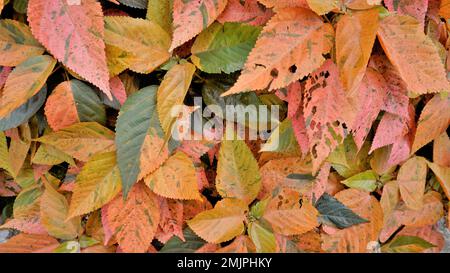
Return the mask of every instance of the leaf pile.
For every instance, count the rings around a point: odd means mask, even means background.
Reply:
[[[359,0],[169,0],[1,0],[0,8],[0,229],[8,231],[8,239],[0,244],[0,252],[337,252],[440,252],[444,246],[444,237],[437,225],[438,221],[449,223],[450,175],[450,140],[448,134],[450,119],[450,0],[371,1]],[[202,112],[209,104],[224,109],[228,106],[277,106],[281,117],[267,139],[175,138],[175,134],[187,136],[218,135],[217,129],[198,131],[189,122],[196,118],[205,121],[213,120]],[[255,116],[249,115],[243,125],[247,132],[257,131]],[[173,106],[187,106],[172,116]],[[197,97],[202,97],[202,106],[194,103]]]

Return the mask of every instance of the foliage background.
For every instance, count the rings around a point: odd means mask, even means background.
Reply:
[[[448,64],[450,0],[389,0],[383,1],[335,0],[170,0],[0,0],[0,252],[435,252],[448,251],[448,202],[450,194],[450,141],[448,135],[450,108]],[[195,96],[202,96],[204,105],[275,105],[281,107],[281,123],[274,129],[281,145],[274,151],[269,151],[271,140],[214,141],[174,140],[170,136],[173,124],[185,123],[200,110],[192,107]],[[171,107],[180,103],[191,107],[176,120],[169,115]]]

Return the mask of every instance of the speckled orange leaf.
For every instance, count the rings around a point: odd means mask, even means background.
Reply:
[[[344,89],[351,93],[356,88],[362,80],[371,54],[373,45],[375,41],[379,21],[378,18],[378,11],[372,8],[371,10],[356,12],[342,16],[337,24],[336,35],[336,60],[339,70]]]
[[[195,167],[191,159],[187,155],[182,152],[177,152],[172,156],[158,169],[155,172],[144,178],[145,184],[157,194],[164,197],[169,198],[187,200],[191,200],[193,199],[202,200],[197,185],[197,177]]]
[[[292,174],[302,174],[306,175],[311,173],[311,166],[310,162],[299,157],[292,157],[286,158],[274,159],[270,161],[263,165],[260,169],[262,189],[258,197],[262,200],[263,198],[271,195],[273,190],[279,185],[287,184],[289,180],[288,176]]]
[[[382,74],[388,87],[388,93],[385,100],[382,110],[386,111],[386,112],[404,117],[408,117],[408,107],[409,99],[407,95],[408,90],[406,84],[400,75],[398,71],[391,63],[388,58],[384,55],[375,54],[371,57],[370,61],[369,66],[373,68]]]
[[[396,12],[401,15],[409,15],[415,18],[424,26],[425,17],[428,10],[429,0],[404,0],[400,1],[396,0],[384,0],[384,3],[390,12]]]
[[[417,125],[417,129],[412,147],[412,151],[410,152],[415,152],[433,140],[441,135],[447,129],[450,124],[450,95],[444,93],[442,94],[436,94],[425,106],[421,114]]]
[[[0,65],[5,66],[16,66],[30,57],[41,55],[45,50],[34,37],[33,37],[29,28],[26,24],[18,21],[7,19],[5,19],[0,21],[0,60]]]
[[[287,8],[279,10],[265,26],[248,58],[239,78],[235,85],[222,96],[227,95],[268,88],[272,90],[287,86],[291,83],[307,75],[320,67],[325,60],[322,55],[327,53],[331,50],[334,35],[334,31],[330,24],[324,24],[321,18],[313,12],[309,10],[301,8]]]
[[[428,162],[428,165],[435,175],[441,186],[447,197],[448,199],[450,196],[450,167],[445,167],[434,163]]]
[[[414,210],[418,210],[422,208],[427,172],[427,163],[424,158],[415,156],[410,159],[402,165],[398,173],[397,177],[397,181],[402,199],[408,208]]]
[[[403,202],[398,205],[394,211],[390,214],[385,222],[379,238],[381,242],[385,242],[395,231],[403,225],[413,227],[421,227],[435,224],[444,214],[444,210],[441,196],[439,193],[432,191],[426,193],[423,199],[423,207],[417,211],[409,209]]]
[[[104,33],[103,13],[100,3],[94,0],[69,1],[63,0],[30,0],[28,6],[28,19],[33,35],[61,62],[83,78],[97,86],[110,98],[112,98],[110,93],[108,72],[106,63],[105,46],[103,39]]]
[[[355,142],[359,150],[362,147],[367,136],[371,129],[373,123],[377,118],[381,110],[388,92],[388,87],[382,75],[376,71],[370,68],[368,68],[357,91],[356,97],[355,98],[357,111],[355,119],[351,127],[353,132]]]
[[[360,10],[361,10],[373,8],[374,6],[379,5],[381,4],[381,0],[344,0],[342,1],[346,6],[347,7],[351,9]]]
[[[11,238],[5,242],[0,244],[0,253],[27,253],[46,252],[50,252],[58,246],[59,242],[54,238],[50,236],[46,235],[34,235],[21,233]]]
[[[441,61],[437,48],[429,37],[424,34],[421,24],[416,19],[409,16],[399,15],[391,15],[381,20],[378,32],[378,37],[386,54],[397,69],[403,79],[406,83],[409,91],[418,94],[435,93],[450,90],[450,86],[447,79],[443,63]],[[424,59],[420,56],[428,56]]]
[[[219,201],[213,209],[202,212],[198,214],[191,220],[187,221],[190,228],[199,236],[205,240],[212,243],[219,243],[228,241],[241,234],[244,232],[244,224],[245,214],[248,209],[245,203],[236,199],[224,199]]]
[[[306,125],[313,165],[313,174],[318,171],[322,163],[328,156],[344,139],[346,135],[345,122],[347,129],[353,120],[349,114],[355,113],[349,110],[351,106],[345,95],[342,85],[339,78],[337,66],[329,59],[320,69],[315,72],[307,79],[305,89],[303,102],[305,119],[308,121]]]
[[[303,200],[302,205],[300,205],[301,194],[296,191],[288,189],[282,189],[279,193],[272,198],[269,202],[264,213],[263,218],[269,222],[275,232],[286,236],[303,234],[313,229],[319,225],[318,220],[318,212],[309,201]]]
[[[76,106],[72,91],[71,90],[71,85],[70,81],[66,81],[61,83],[53,90],[51,94],[47,99],[45,106],[45,113],[49,126],[55,131],[59,130],[79,122],[78,112]]]
[[[114,235],[118,242],[121,249],[125,252],[144,252],[148,249],[157,229],[160,219],[159,205],[157,197],[142,183],[138,183],[133,186],[129,192],[126,200],[124,200],[122,194],[118,196],[108,204],[102,208],[102,222],[107,235],[106,242]]]
[[[0,94],[0,119],[5,117],[23,104],[29,99],[41,90],[52,71],[57,61],[47,55],[42,56],[35,56],[28,59],[17,66],[13,70],[9,75],[2,91]]]
[[[370,221],[369,222],[353,226],[342,230],[339,230],[332,234],[327,235],[323,233],[322,237],[323,241],[322,248],[329,252],[350,253],[354,252],[359,253],[367,252],[367,247],[370,242],[377,240],[383,224],[383,211],[377,199],[366,192],[354,189],[347,189],[336,194],[335,197],[346,206],[361,217],[362,217]]]
[[[170,47],[170,51],[183,44],[198,34],[212,24],[225,8],[227,4],[227,0],[187,0],[189,1],[181,0],[173,0],[173,39]]]
[[[160,210],[160,221],[155,237],[159,242],[165,243],[174,236],[176,236],[181,239],[185,240],[183,233],[184,214],[183,205],[183,201],[178,200],[174,200],[163,198],[159,198]]]
[[[258,4],[257,0],[248,0],[244,1],[236,0],[228,0],[228,3],[225,9],[217,19],[220,23],[231,22],[240,22],[252,25],[263,25],[273,16],[273,12],[269,9],[262,7]]]

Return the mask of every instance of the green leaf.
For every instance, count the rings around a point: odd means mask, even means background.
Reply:
[[[35,164],[50,165],[57,165],[63,162],[66,162],[73,166],[77,166],[76,165],[72,157],[63,152],[55,147],[44,143],[42,143],[39,147],[33,158],[31,162]]]
[[[272,231],[260,222],[256,221],[250,223],[248,227],[248,232],[251,239],[255,245],[257,253],[272,253],[276,252],[276,240],[274,235]]]
[[[261,178],[258,163],[246,143],[242,140],[235,140],[229,141],[225,140],[221,144],[218,157],[216,184],[216,188],[220,195],[225,198],[237,198],[248,204],[252,202],[257,196],[261,188]]]
[[[281,122],[277,128],[273,131],[266,143],[262,145],[260,152],[273,152],[280,153],[286,156],[301,156],[300,148],[294,133],[291,120],[286,118],[285,120]]]
[[[317,210],[319,211],[321,220],[326,223],[330,223],[330,222],[340,229],[348,228],[348,227],[359,224],[368,222],[368,220],[360,217],[331,195],[324,193],[315,204]]]
[[[195,234],[188,226],[183,231],[184,241],[176,236],[174,236],[166,242],[166,244],[161,248],[160,253],[193,253],[207,243]]]
[[[97,122],[103,125],[106,123],[106,110],[99,97],[94,90],[88,85],[81,81],[75,79],[70,81],[73,95],[78,114],[79,120],[82,122]]]
[[[369,192],[373,192],[377,187],[377,176],[375,172],[371,170],[370,170],[355,175],[341,182],[342,183],[351,188],[359,189],[364,190]]]
[[[76,241],[67,241],[62,243],[52,252],[57,253],[80,253],[80,243]]]
[[[262,28],[249,25],[237,23],[226,23],[222,25],[216,22],[209,27],[197,37],[191,51],[193,55],[191,58],[194,64],[201,70],[208,73],[231,73],[239,70],[242,68],[249,53],[254,46],[257,38]]]
[[[396,236],[390,243],[382,247],[382,252],[395,253],[418,253],[430,248],[436,247],[436,246],[421,238],[416,236]]]
[[[9,129],[18,127],[18,126],[27,121],[39,110],[44,103],[47,95],[47,88],[45,85],[39,92],[32,97],[25,103],[5,117],[0,120],[0,131],[5,131]]]
[[[117,0],[121,3],[127,6],[135,8],[143,9],[147,9],[147,4],[148,0]]]
[[[350,136],[345,139],[343,143],[336,148],[329,156],[327,160],[338,173],[345,178],[348,178],[363,171],[367,169],[367,157],[370,147],[367,141],[359,151],[352,137]]]
[[[157,139],[163,138],[164,134],[160,125],[156,109],[157,86],[149,86],[133,94],[126,100],[119,113],[116,128],[116,137],[115,141],[117,148],[117,160],[122,181],[122,188],[125,196],[138,179],[141,169],[141,155],[145,147],[145,140],[150,136],[149,140],[153,142]],[[153,149],[150,149],[154,156],[158,157],[162,157],[163,153],[163,146],[153,147]]]

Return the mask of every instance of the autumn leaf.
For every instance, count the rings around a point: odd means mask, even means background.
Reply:
[[[37,141],[55,146],[62,151],[82,161],[87,161],[90,157],[98,152],[105,152],[115,150],[114,141],[114,132],[111,131],[95,122],[84,122],[80,123],[77,123],[58,131],[47,134],[37,139]]]
[[[296,235],[306,233],[319,225],[317,217],[318,217],[318,212],[306,199],[300,206],[300,199],[301,197],[299,193],[295,191],[285,189],[271,199],[266,208],[263,217],[265,219],[270,223],[275,232],[288,236],[291,235]]]
[[[245,60],[253,47],[260,32],[260,28],[249,26],[244,24],[230,23],[226,23],[222,25],[214,23],[197,37],[194,44],[191,49],[192,54],[191,58],[194,64],[201,70],[208,73],[231,73],[241,69]]]
[[[16,66],[13,71],[9,74],[4,87],[1,93],[0,102],[0,118],[4,118],[9,114],[25,103],[37,93],[41,90],[54,67],[56,62],[53,58],[47,55],[35,56],[30,58]]]
[[[111,152],[97,154],[91,157],[89,161],[85,165],[82,170],[77,176],[73,193],[71,200],[68,214],[68,218],[88,213],[102,207],[114,198],[121,190],[121,183],[119,170],[117,166],[115,151]]]
[[[197,182],[197,177],[195,167],[191,159],[187,155],[182,152],[176,152],[173,156],[169,157],[165,163],[153,173],[148,176],[144,179],[146,185],[157,194],[164,197],[169,198],[186,200],[201,199],[198,189]]]
[[[156,109],[157,88],[153,86],[142,89],[129,97],[120,110],[117,125],[115,142],[117,147],[117,159],[122,181],[122,186],[125,196],[134,183],[156,170],[168,157],[168,152],[167,147],[164,147],[164,133],[159,122]]]
[[[444,68],[439,56],[437,49],[429,37],[424,34],[419,22],[410,16],[391,15],[380,21],[380,26],[377,35],[387,55],[392,63],[397,69],[403,79],[406,83],[409,91],[417,94],[436,93],[449,90],[450,88],[446,76]],[[417,59],[418,54],[424,54],[428,56],[426,59]]]
[[[257,0],[247,0],[243,2],[239,0],[228,0],[228,3],[225,9],[217,19],[220,23],[224,24],[226,22],[239,22],[246,23],[252,25],[263,25],[273,16],[273,12],[269,9],[263,7],[259,4]]]
[[[87,0],[79,2],[79,4],[62,0],[29,0],[28,9],[28,19],[33,35],[61,62],[83,78],[97,86],[111,99],[105,53],[105,45],[103,40],[104,32],[103,15],[101,6],[96,0]]]
[[[397,176],[397,181],[402,199],[405,203],[408,208],[414,210],[418,210],[422,208],[423,204],[423,200],[426,180],[427,170],[427,162],[423,158],[419,157],[413,157],[401,166]]]
[[[354,252],[367,252],[367,245],[371,242],[377,240],[383,224],[383,213],[380,205],[376,198],[366,192],[353,189],[349,189],[340,192],[334,197],[354,212],[368,220],[368,222],[357,225],[337,231],[333,234],[328,235],[324,234],[322,236],[323,241],[322,248],[329,252],[339,252],[343,253]]]
[[[114,235],[120,246],[125,252],[144,252],[148,249],[156,231],[160,218],[159,209],[159,205],[156,197],[146,186],[141,183],[137,183],[130,190],[125,200],[121,195],[118,196],[102,208],[102,222],[106,230],[107,237],[106,242]]]
[[[58,241],[54,238],[48,235],[36,235],[21,233],[9,239],[7,242],[0,244],[0,253],[29,253],[46,252],[50,252],[58,246]]]
[[[443,94],[436,94],[425,106],[421,114],[417,125],[417,129],[412,147],[411,152],[415,152],[422,147],[441,135],[447,128],[450,124],[450,111],[448,111],[450,104],[450,96]]]
[[[170,42],[170,37],[168,33],[157,24],[148,20],[121,16],[106,16],[104,20],[105,22],[105,34],[106,54],[108,62],[109,73],[116,76],[128,68],[133,71],[140,73],[150,73],[170,58],[168,50]]]
[[[30,28],[26,24],[13,20],[6,19],[0,21],[0,46],[2,54],[0,56],[0,65],[5,66],[16,66],[18,65],[27,59],[34,56],[38,56],[44,53],[45,49],[35,39],[31,33]]]
[[[339,21],[336,27],[336,62],[338,66],[341,79],[344,87],[348,92],[352,93],[353,90],[358,87],[360,83],[363,79],[368,62],[371,55],[373,45],[375,41],[377,31],[379,22],[378,17],[378,11],[372,8],[371,10],[356,12],[350,15],[348,14],[344,15]]]
[[[181,45],[189,40],[211,25],[225,8],[228,0],[207,0],[193,1],[173,0],[173,39],[170,47],[170,51]]]
[[[45,190],[40,199],[41,208],[40,206],[40,213],[42,225],[45,227],[49,234],[57,238],[67,240],[73,239],[80,235],[82,230],[81,226],[80,217],[75,217],[68,221],[66,221],[69,209],[69,205],[65,197],[59,193],[47,182],[45,182]]]
[[[55,131],[62,129],[79,122],[97,122],[104,125],[106,121],[106,112],[99,98],[93,89],[84,83],[78,80],[72,80],[60,83],[52,92],[46,102],[45,109],[45,114],[50,127]]]
[[[186,63],[175,65],[166,74],[158,89],[157,96],[157,110],[159,119],[162,127],[166,135],[166,137],[171,134],[173,125],[181,109],[175,108],[181,106],[190,86],[194,73],[196,69],[194,65],[186,62]]]
[[[216,189],[223,198],[237,198],[248,204],[252,202],[257,196],[261,187],[261,179],[257,162],[253,156],[250,150],[244,141],[234,140],[236,141],[226,141],[222,142],[219,152],[216,181]]]
[[[300,8],[287,9],[279,10],[275,16],[269,21],[262,31],[253,50],[251,51],[239,78],[235,85],[223,95],[227,95],[256,90],[261,90],[267,88],[271,90],[287,86],[292,82],[307,75],[320,67],[325,60],[322,55],[328,53],[331,48],[334,32],[329,24],[324,24],[320,18],[312,12],[308,10]],[[272,46],[273,41],[277,43],[276,47]],[[313,44],[311,40],[317,40]]]

